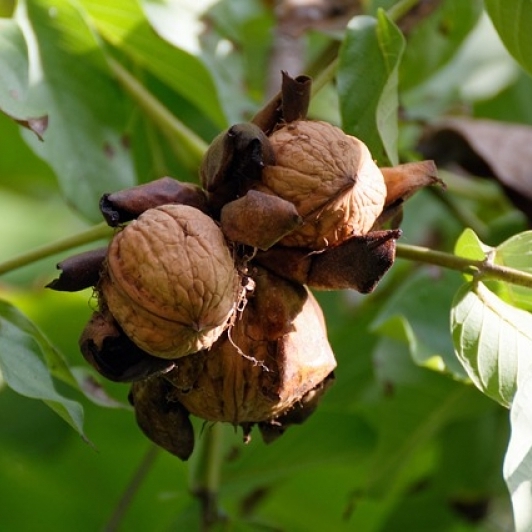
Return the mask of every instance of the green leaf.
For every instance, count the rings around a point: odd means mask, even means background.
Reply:
[[[505,458],[503,472],[511,496],[513,508],[515,527],[515,532],[529,532],[532,528],[532,514],[530,510],[532,503],[532,414],[530,407],[532,400],[532,371],[529,370],[518,386],[510,413],[511,429],[511,436]]]
[[[201,51],[200,36],[205,29],[200,17],[205,15],[211,4],[215,3],[215,0],[202,1],[188,0],[139,0],[139,4],[149,23],[157,33],[161,37],[179,49],[184,50],[194,55],[198,55]]]
[[[466,2],[462,0],[446,0],[439,3],[439,7],[428,17],[420,19],[408,34],[408,40],[400,70],[400,85],[402,90],[406,90],[415,86],[427,79],[452,58],[476,24],[482,11],[482,0],[470,0]],[[426,46],[429,41],[431,46]]]
[[[29,68],[26,43],[22,32],[17,23],[11,19],[0,19],[0,110],[19,123],[27,127],[39,136],[44,133],[47,123],[44,111],[33,107],[28,101],[29,79]]]
[[[529,31],[532,26],[532,2],[529,0],[516,0],[512,1],[504,0],[485,0],[485,7],[502,41],[510,53],[529,74],[532,74],[532,56],[530,52],[532,49],[532,33]]]
[[[397,120],[398,100],[397,88],[398,84],[398,70],[405,43],[401,32],[381,9],[376,18],[365,16],[358,16],[352,19],[348,26],[345,37],[340,49],[337,79],[343,128],[346,132],[359,138],[365,142],[379,165],[398,164],[397,144],[398,134]]]
[[[32,106],[44,109],[48,117],[48,127],[43,135],[43,142],[28,134],[26,139],[35,152],[54,169],[67,202],[92,221],[101,220],[98,208],[99,199],[103,193],[131,186],[136,182],[131,156],[125,141],[126,108],[123,96],[109,76],[106,61],[98,42],[81,14],[70,0],[30,0],[19,4],[15,19],[24,33],[29,51],[29,81],[31,88],[28,100]],[[19,55],[26,52],[20,47]],[[18,68],[24,68],[23,61]]]
[[[526,231],[513,236],[501,244],[496,248],[494,262],[497,264],[505,266],[529,273],[532,273],[532,231]],[[517,285],[507,283],[506,288],[506,294],[510,302],[517,306],[530,310],[532,309],[532,289]]]
[[[510,405],[521,377],[531,365],[530,353],[532,352],[532,317],[529,313],[505,303],[489,290],[481,282],[465,284],[456,295],[451,313],[451,326],[455,352],[474,384],[487,395],[505,406]]]
[[[466,228],[459,237],[455,245],[454,253],[458,256],[475,260],[484,260],[487,254],[492,248],[483,244],[474,231],[470,228]]]
[[[207,116],[221,129],[227,127],[227,121],[220,104],[213,79],[202,61],[184,50],[174,47],[154,32],[137,2],[130,0],[115,0],[110,8],[108,0],[83,0],[83,5],[88,11],[101,35],[110,43],[128,56],[136,63],[147,70],[192,103]]]
[[[57,392],[49,371],[41,357],[52,363],[52,372],[65,378],[64,369],[57,362],[57,357],[52,355],[53,348],[36,328],[15,307],[4,301],[0,301],[0,368],[3,378],[7,385],[19,394],[32,398],[42,400],[79,433],[83,436],[83,408],[78,402],[68,399]]]
[[[360,407],[368,412],[368,419],[373,423],[378,423],[379,433],[378,444],[367,481],[379,493],[388,495],[409,480],[411,481],[410,460],[414,461],[418,450],[427,445],[440,429],[451,421],[470,416],[479,408],[483,408],[482,404],[473,400],[471,396],[475,394],[482,398],[473,388],[421,367],[414,365],[406,345],[388,338],[382,338],[374,354],[374,361],[377,379],[381,382],[385,392],[380,399]]]
[[[442,272],[441,277],[436,279],[428,270],[422,270],[405,281],[402,285],[388,300],[372,324],[373,330],[389,338],[407,345],[412,358],[417,365],[441,372],[448,371],[461,381],[467,377],[455,356],[452,343],[447,331],[448,310],[455,292],[460,282],[460,276],[453,272]]]

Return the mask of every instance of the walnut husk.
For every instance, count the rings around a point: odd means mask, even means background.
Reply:
[[[308,289],[283,280],[260,269],[254,277],[257,286],[242,315],[230,330],[211,349],[180,360],[176,368],[163,376],[174,385],[174,398],[180,402],[193,414],[206,420],[230,422],[234,425],[263,422],[275,419],[292,409],[304,396],[323,382],[335,368],[336,362],[328,341],[321,309]]]

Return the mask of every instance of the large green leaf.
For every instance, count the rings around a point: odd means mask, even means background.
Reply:
[[[25,136],[32,147],[55,171],[67,202],[91,220],[99,220],[98,201],[103,193],[133,185],[136,181],[131,158],[124,135],[127,116],[123,97],[108,74],[105,58],[93,33],[76,7],[68,0],[29,0],[20,2],[15,19],[26,37],[26,45],[20,39],[12,44],[19,47],[8,49],[5,58],[18,73],[20,80],[27,76],[31,89],[28,95],[28,102],[31,108],[43,109],[48,117],[48,127],[44,133],[42,142],[29,133]],[[26,54],[25,45],[28,46],[29,72],[23,72],[27,65],[19,59]]]
[[[19,123],[29,128],[39,136],[43,134],[47,126],[47,118],[43,109],[34,108],[28,101],[29,77],[29,68],[26,43],[22,32],[16,21],[9,19],[0,19],[0,110]]]
[[[451,327],[456,354],[472,380],[479,389],[503,405],[508,407],[511,403],[520,379],[531,365],[532,339],[532,315],[502,301],[481,282],[466,283],[456,294],[451,313]]]
[[[221,129],[228,125],[220,104],[213,80],[207,69],[200,59],[181,49],[173,46],[163,39],[153,30],[136,0],[115,0],[111,5],[105,0],[83,0],[83,5],[88,11],[101,35],[109,42],[127,55],[136,63],[147,70],[192,103],[207,116]]]
[[[512,500],[516,532],[529,532],[532,528],[532,514],[530,510],[532,503],[532,412],[530,406],[532,402],[532,371],[528,371],[526,375],[519,384],[511,409],[511,436],[504,463],[504,475]]]
[[[8,386],[20,394],[32,398],[42,400],[78,432],[83,436],[83,409],[79,403],[63,396],[55,389],[50,373],[60,376],[64,380],[70,380],[59,358],[54,353],[54,349],[37,329],[14,307],[5,301],[0,301],[0,368],[2,376]],[[46,360],[48,367],[43,363],[42,356]]]
[[[485,0],[485,6],[490,17],[502,41],[508,50],[519,63],[522,67],[532,74],[532,33],[529,31],[532,26],[532,2],[529,0]]]
[[[401,32],[381,9],[375,18],[368,16],[357,16],[350,21],[340,50],[337,80],[343,129],[348,133],[358,137],[367,144],[373,156],[381,166],[398,163],[397,144],[398,132],[397,121],[398,99],[397,89],[398,85],[398,70],[405,43]]]

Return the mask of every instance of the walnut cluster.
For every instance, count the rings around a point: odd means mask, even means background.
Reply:
[[[80,338],[80,350],[88,362],[107,379],[132,383],[130,396],[139,426],[152,441],[185,460],[194,448],[194,434],[189,414],[214,422],[228,422],[242,427],[246,439],[256,424],[267,443],[278,437],[288,426],[303,422],[313,411],[332,380],[336,362],[330,346],[321,309],[309,288],[332,290],[350,288],[366,293],[372,291],[394,260],[402,202],[419,188],[438,182],[433,163],[427,161],[379,169],[364,143],[328,123],[306,120],[311,79],[283,77],[282,90],[248,123],[234,125],[215,139],[208,150],[200,170],[201,187],[167,178],[103,196],[100,207],[105,220],[118,230],[108,247],[71,257],[58,265],[61,275],[49,285],[52,289],[72,291],[95,286],[99,305]]]

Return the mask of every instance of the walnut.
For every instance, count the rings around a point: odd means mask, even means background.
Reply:
[[[339,128],[323,122],[299,120],[276,130],[269,138],[275,154],[276,163],[265,167],[262,176],[263,183],[278,196],[293,203],[304,223],[281,240],[281,244],[287,246],[304,247],[316,250],[335,245],[354,235],[365,235],[372,227],[384,208],[387,193],[384,178],[365,144],[356,138],[345,134]]]
[[[239,300],[239,276],[235,268],[233,258],[221,231],[213,220],[195,208],[183,205],[166,205],[148,210],[116,235],[109,246],[105,272],[99,284],[102,299],[101,306],[107,306],[126,335],[138,346],[149,354],[164,358],[174,359],[210,347],[226,328]]]
[[[57,264],[62,274],[47,286],[55,290],[74,291],[94,286],[100,303],[80,338],[82,355],[102,376],[115,381],[133,383],[130,396],[140,428],[157,444],[186,461],[194,448],[194,432],[189,413],[211,422],[228,422],[242,427],[247,442],[252,426],[257,425],[265,442],[274,441],[289,425],[301,423],[312,413],[333,380],[336,362],[327,339],[322,311],[308,288],[331,290],[351,288],[364,293],[371,292],[393,263],[404,201],[422,187],[440,183],[431,160],[378,169],[364,143],[327,123],[306,120],[312,81],[304,76],[293,79],[284,73],[281,89],[249,123],[236,124],[218,136],[207,151],[199,172],[201,187],[167,178],[103,196],[99,206],[108,225],[122,228],[107,247],[76,255]]]

